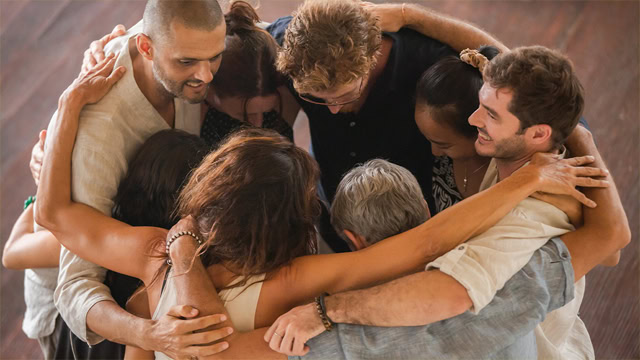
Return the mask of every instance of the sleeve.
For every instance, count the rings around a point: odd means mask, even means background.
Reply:
[[[462,358],[489,358],[498,354],[506,354],[505,349],[518,344],[521,339],[528,337],[537,325],[544,320],[546,314],[564,305],[573,299],[574,287],[574,274],[568,250],[560,238],[553,238],[535,252],[527,264],[510,279],[496,295],[492,302],[476,315],[467,312],[456,317],[420,327],[405,327],[389,328],[339,324],[330,332],[325,332],[307,342],[311,350],[303,359],[364,359],[419,358],[439,359]]]
[[[530,204],[525,201],[496,224],[484,233],[459,246],[427,265],[427,270],[436,268],[452,277],[466,288],[473,303],[471,311],[476,314],[491,302],[497,291],[501,289],[508,280],[528,262],[534,252],[546,243],[552,237],[564,234],[567,230],[545,225],[541,219],[532,218],[532,209],[526,209],[522,204]],[[528,206],[536,206],[537,202]]]
[[[106,215],[110,215],[118,184],[126,169],[126,160],[114,153],[105,153],[108,142],[117,149],[118,138],[109,136],[107,129],[109,120],[107,115],[96,111],[82,111],[81,121],[72,157],[72,196],[74,201],[81,202],[93,207]],[[87,329],[86,316],[91,307],[101,301],[114,301],[107,286],[104,284],[106,269],[81,259],[62,247],[60,257],[58,283],[54,295],[55,305],[70,329],[82,340],[92,344],[102,341],[102,337]]]
[[[282,46],[284,38],[285,33],[288,26],[292,19],[292,16],[287,16],[276,19],[274,22],[267,26],[266,31],[270,33],[273,38],[275,39],[279,46]]]

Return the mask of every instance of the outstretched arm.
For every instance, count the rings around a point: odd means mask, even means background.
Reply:
[[[35,232],[33,230],[34,223],[33,218],[33,203],[25,209],[16,222],[13,227],[10,235],[5,245],[2,260],[3,266],[9,269],[14,269],[21,270],[29,268],[34,268],[57,267],[59,262],[60,245],[55,237],[49,231],[43,230]]]
[[[373,12],[379,19],[379,23],[383,31],[395,32],[404,27],[408,27],[419,32],[424,35],[430,37],[448,45],[459,52],[467,48],[476,49],[483,45],[492,45],[496,47],[502,52],[509,51],[506,46],[490,34],[469,23],[437,12],[417,4],[380,4],[364,3],[366,8]]]
[[[308,256],[296,259],[290,266],[282,268],[271,281],[266,282],[263,286],[291,289],[285,293],[278,291],[264,292],[270,295],[261,299],[269,303],[268,308],[278,309],[270,315],[275,317],[295,306],[306,303],[322,292],[333,293],[370,286],[421,270],[425,264],[434,260],[463,242],[487,231],[523,200],[535,191],[560,192],[574,196],[590,206],[595,205],[574,188],[577,183],[595,186],[602,186],[607,184],[579,175],[604,175],[603,171],[596,168],[573,167],[589,160],[585,158],[576,158],[558,161],[551,158],[541,156],[511,176],[485,191],[477,194],[445,210],[414,229],[392,237],[360,251],[348,253]],[[450,219],[466,219],[452,227]],[[547,239],[541,239],[543,245]]]
[[[603,263],[610,266],[616,265],[619,260],[620,249],[624,248],[631,240],[631,234],[627,218],[614,182],[611,175],[607,174],[606,179],[611,184],[608,188],[596,189],[585,189],[585,194],[598,203],[598,207],[583,209],[584,226],[571,233],[565,234],[561,238],[565,243],[570,252],[575,273],[576,282],[597,265]],[[606,165],[596,147],[591,132],[581,126],[577,126],[569,138],[567,144],[571,152],[576,155],[590,155],[595,157],[595,165],[606,170]]]

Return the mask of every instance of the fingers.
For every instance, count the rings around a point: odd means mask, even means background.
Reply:
[[[291,355],[296,356],[305,356],[309,349],[301,339],[295,337],[294,341],[293,346],[291,350]]]
[[[597,204],[592,200],[586,197],[586,195],[575,189],[568,194],[570,195],[580,202],[584,205],[590,208],[595,208]]]
[[[181,334],[184,334],[208,328],[208,327],[219,324],[225,321],[228,318],[223,314],[217,314],[215,315],[210,315],[195,319],[187,320],[180,321],[176,326],[176,331]]]
[[[103,45],[102,41],[104,41],[106,37],[110,36],[108,35],[107,35],[99,40],[98,40],[91,42],[89,49],[90,55],[94,60],[96,63],[101,61],[104,60],[105,56],[103,48],[104,45]]]
[[[199,311],[195,308],[191,306],[187,305],[177,305],[170,308],[166,315],[179,318],[191,318],[197,316],[198,312]]]
[[[280,335],[284,335],[283,336],[280,346],[279,352],[285,354],[289,355],[291,353],[293,345],[294,339],[294,331],[287,331],[285,328],[285,333]]]
[[[605,180],[591,179],[593,178],[587,177],[579,177],[575,179],[575,186],[580,187],[596,187],[605,188],[610,186],[610,185],[609,181]]]
[[[120,66],[114,70],[108,78],[109,85],[111,86],[116,83],[116,82],[122,78],[126,71],[126,69],[124,66]]]
[[[282,340],[282,333],[284,333],[284,329],[280,329],[282,330],[277,331],[279,330],[274,331],[269,342],[269,346],[272,350],[277,351],[279,351],[281,346]]]
[[[574,170],[574,174],[577,176],[601,177],[605,177],[609,175],[609,171],[607,169],[603,169],[595,167],[576,167]]]
[[[265,342],[269,343],[278,325],[279,321],[278,320],[280,319],[277,319],[269,328],[265,333],[264,338]]]
[[[125,35],[126,31],[126,27],[122,24],[117,24],[119,25],[116,25],[109,36],[109,41],[120,36],[121,36]]]
[[[97,63],[96,60],[92,54],[90,49],[87,49],[84,53],[83,63],[82,64],[81,73],[85,73],[89,71],[96,66]]]
[[[43,130],[41,130],[39,134],[39,144],[41,149],[44,150],[44,145],[45,143],[47,130],[45,129]]]
[[[229,347],[229,342],[219,342],[219,343],[203,346],[190,346],[185,348],[185,352],[191,356],[204,357],[214,355],[221,352],[225,350]]]
[[[579,166],[592,163],[595,161],[595,157],[588,155],[590,156],[584,156],[565,159],[566,163],[572,166]]]
[[[224,327],[226,328],[217,329],[204,332],[200,332],[186,335],[182,336],[182,340],[187,346],[208,344],[217,341],[226,337],[233,333],[233,328],[229,327]]]

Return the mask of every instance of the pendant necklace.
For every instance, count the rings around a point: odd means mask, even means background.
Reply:
[[[468,170],[468,166],[465,166],[465,172],[463,180],[463,192],[465,193],[467,192],[468,176],[467,177]],[[475,170],[471,173],[471,177],[473,175],[483,168],[488,165],[490,161],[488,161],[482,165]]]

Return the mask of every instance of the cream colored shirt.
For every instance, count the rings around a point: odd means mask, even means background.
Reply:
[[[130,38],[141,31],[141,23],[129,30],[128,35],[108,43],[106,53],[120,51],[115,66],[124,65],[127,70],[123,77],[99,103],[85,106],[81,113],[78,132],[72,158],[72,196],[74,200],[89,205],[110,216],[119,183],[126,173],[129,161],[139,147],[153,134],[164,129],[169,129],[168,125],[142,93],[135,82],[128,44]],[[106,269],[81,259],[63,248],[61,252],[58,284],[54,296],[55,304],[67,324],[78,337],[92,345],[104,339],[86,328],[86,316],[91,307],[101,301],[114,301],[107,286],[103,285]],[[200,122],[200,105],[175,99],[175,127],[199,136]]]
[[[255,315],[260,294],[265,274],[254,276],[248,278],[245,285],[223,290],[218,293],[236,330],[243,332],[252,331],[255,327]],[[159,319],[162,315],[166,314],[171,307],[177,304],[177,294],[171,271],[170,272],[154,313],[151,319]],[[163,353],[154,352],[156,360],[166,360],[171,359]],[[231,283],[231,285],[239,282],[242,278],[238,278]]]
[[[427,269],[436,268],[454,278],[466,288],[473,304],[471,311],[477,313],[488,304],[509,279],[527,263],[535,251],[541,247],[551,238],[574,230],[566,214],[550,204],[528,197],[520,203],[493,227],[427,265]],[[577,315],[584,290],[584,278],[576,284],[576,296],[574,300],[563,307],[548,314],[546,320],[535,329],[539,359],[564,359],[575,353],[580,358],[593,359],[593,348],[588,334],[584,325]],[[498,175],[494,159],[490,164],[480,189],[483,190],[497,183]]]

